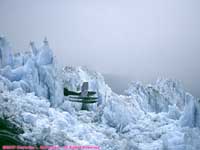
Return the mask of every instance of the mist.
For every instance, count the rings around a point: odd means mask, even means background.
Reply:
[[[200,97],[199,89],[200,83],[200,62],[199,58],[200,54],[200,9],[199,11],[200,1],[196,0],[142,0],[138,1],[132,0],[121,0],[117,1],[111,0],[108,1],[104,0],[44,0],[20,0],[16,1],[10,0],[0,0],[0,34],[5,35],[9,40],[16,51],[31,50],[28,44],[32,39],[39,46],[44,38],[47,37],[58,63],[62,66],[68,65],[73,66],[77,66],[82,65],[107,75],[104,77],[115,89],[119,87],[119,91],[125,88],[126,83],[132,80],[138,80],[147,83],[155,81],[159,77],[166,77],[181,80],[187,89],[196,96]],[[112,82],[109,78],[108,75],[113,77]]]

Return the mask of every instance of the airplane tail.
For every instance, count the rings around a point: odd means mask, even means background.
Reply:
[[[81,96],[86,97],[88,94],[88,82],[84,82],[81,88]]]

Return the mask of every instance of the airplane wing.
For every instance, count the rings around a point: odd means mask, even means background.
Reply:
[[[68,100],[72,102],[87,103],[96,103],[98,101],[94,100]]]
[[[88,91],[88,96],[91,96],[96,94],[96,92],[94,91]]]
[[[72,91],[70,91],[66,88],[64,88],[64,96],[75,95],[81,95],[81,93]]]
[[[78,97],[68,97],[74,99],[89,100],[94,100],[99,98],[97,97],[84,97],[80,96]]]

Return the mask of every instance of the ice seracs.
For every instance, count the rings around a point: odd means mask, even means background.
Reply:
[[[62,93],[62,85],[59,80],[53,60],[53,53],[49,46],[47,39],[45,38],[42,48],[37,49],[33,42],[29,43],[31,44],[32,52],[31,51],[17,55],[12,56],[11,49],[8,49],[8,43],[5,38],[1,38],[1,40],[3,44],[1,44],[1,52],[4,53],[2,59],[0,59],[2,63],[0,71],[0,75],[8,80],[4,80],[5,84],[7,83],[9,89],[13,90],[17,88],[21,88],[25,90],[27,92],[34,92],[36,96],[42,96],[50,100],[52,106],[56,106],[60,104],[62,101],[62,94],[58,94],[58,93]],[[11,63],[13,59],[16,64],[11,65]]]
[[[38,49],[36,47],[34,42],[32,41],[30,41],[30,45],[32,50],[33,55],[36,56],[38,55]]]
[[[13,63],[13,57],[10,45],[8,41],[7,41],[5,37],[1,36],[0,37],[0,67],[4,67],[8,65],[12,67]]]
[[[53,53],[51,49],[50,50],[49,45],[46,37],[43,42],[44,43],[40,50],[39,51],[37,58],[37,64],[40,65],[45,65],[52,64],[53,62]],[[35,54],[35,50],[36,51],[34,47],[32,46],[33,49],[32,49]]]
[[[200,128],[200,102],[190,94],[188,93],[187,92],[185,106],[183,113],[183,114],[180,119],[180,122],[182,126],[192,127],[196,127]]]
[[[31,51],[15,54],[13,54],[9,45],[5,38],[0,38],[1,43],[0,48],[0,117],[7,116],[12,123],[17,125],[23,129],[24,133],[20,134],[20,138],[33,144],[48,145],[93,145],[100,146],[102,150],[161,150],[196,150],[200,149],[200,101],[185,90],[179,81],[168,79],[159,79],[154,83],[148,85],[144,85],[139,82],[132,82],[124,95],[119,95],[113,92],[110,87],[106,84],[102,75],[85,67],[65,67],[63,70],[58,68],[54,60],[53,53],[46,38],[40,48],[35,47],[34,41],[30,43],[31,47]],[[71,91],[79,91],[83,82],[89,82],[89,90],[96,91],[99,98],[97,104],[91,104],[88,111],[81,111],[81,104],[70,102],[67,97],[63,97],[63,87],[67,87]]]

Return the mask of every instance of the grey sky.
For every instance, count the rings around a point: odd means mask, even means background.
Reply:
[[[199,90],[200,84],[200,62],[199,58],[200,54],[200,0],[105,0],[0,0],[0,33],[7,36],[15,50],[24,50],[29,48],[28,44],[30,40],[35,40],[38,46],[46,35],[59,63],[63,65],[85,65],[102,73],[108,74],[112,74],[116,76],[121,76],[127,79],[140,80],[146,82],[154,80],[159,76],[166,77],[170,77],[182,80],[187,88],[194,94],[200,96]]]

